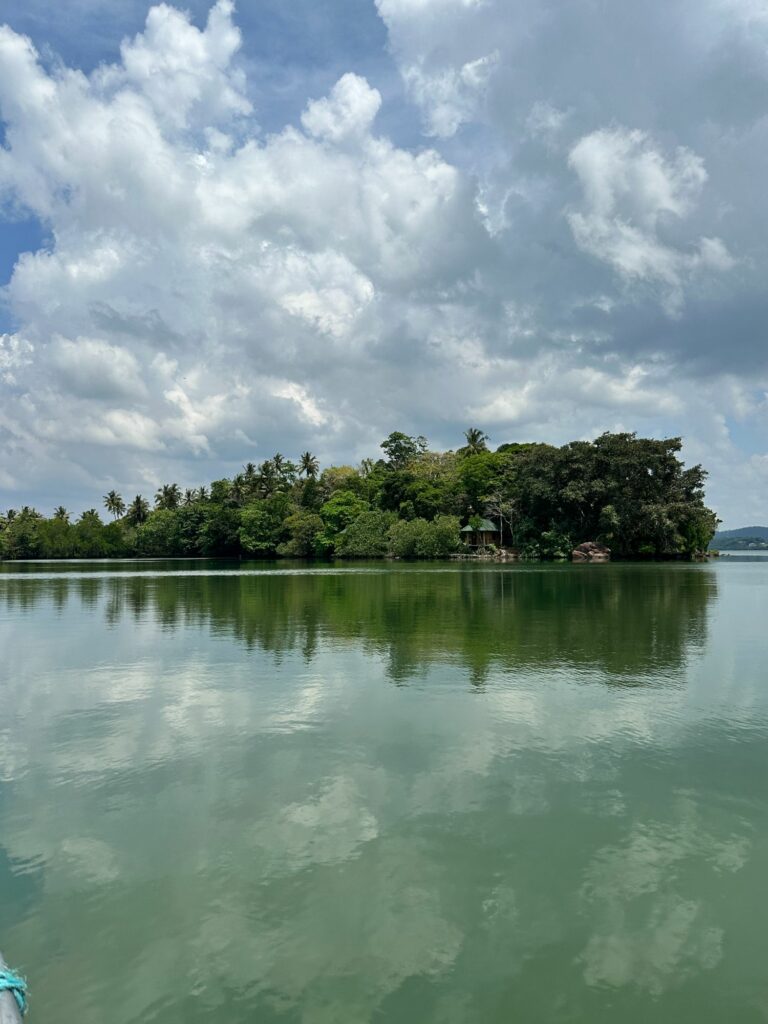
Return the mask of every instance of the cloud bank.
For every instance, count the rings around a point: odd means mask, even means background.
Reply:
[[[270,96],[253,94],[246,74],[248,49],[231,0],[218,0],[202,24],[167,3],[150,8],[142,31],[121,43],[118,59],[86,74],[52,58],[10,25],[0,28],[0,202],[7,215],[32,214],[46,230],[43,248],[19,255],[4,295],[13,326],[0,342],[0,504],[94,503],[107,487],[147,492],[164,479],[194,485],[280,448],[349,461],[371,453],[390,429],[405,429],[453,446],[470,423],[486,428],[494,441],[541,439],[557,442],[614,428],[686,435],[688,455],[713,469],[710,496],[726,522],[760,518],[768,497],[767,366],[764,326],[765,215],[759,175],[767,145],[764,106],[768,25],[747,2],[653,3],[640,15],[559,0],[510,6],[494,0],[376,0],[406,98],[397,124],[382,90],[350,68],[322,95],[307,95],[297,121],[268,134],[260,126]]]

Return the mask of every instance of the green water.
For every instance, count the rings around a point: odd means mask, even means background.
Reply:
[[[384,566],[313,570],[193,562],[9,564],[0,567],[0,948],[31,980],[33,1024],[193,1024],[201,1022],[280,1024],[495,1024],[549,1022],[596,1024],[744,1024],[768,1021],[768,561],[732,559],[709,565],[505,566]]]

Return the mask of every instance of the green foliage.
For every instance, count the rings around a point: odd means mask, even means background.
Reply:
[[[503,458],[497,454],[484,451],[474,454],[468,454],[461,461],[457,470],[468,508],[477,510],[482,507],[488,495],[499,487],[499,479],[503,464]]]
[[[478,428],[469,428],[465,433],[466,446],[461,451],[468,454],[477,454],[483,451],[487,451],[487,442],[489,439],[488,435]]]
[[[106,526],[91,508],[74,523],[61,505],[49,519],[28,507],[0,514],[0,558],[155,556],[294,557],[380,557],[388,553],[404,558],[442,558],[460,548],[460,524],[479,526],[483,517],[491,519],[502,546],[514,545],[525,557],[568,558],[572,547],[586,541],[602,541],[619,557],[690,557],[707,549],[718,521],[704,502],[705,471],[698,465],[687,469],[679,458],[681,439],[646,439],[627,433],[601,435],[592,442],[580,441],[558,447],[532,443],[504,444],[490,453],[484,433],[474,428],[466,432],[467,444],[456,452],[429,452],[424,439],[394,431],[381,445],[388,459],[363,460],[359,468],[331,465],[320,474],[316,458],[306,451],[297,465],[278,452],[258,466],[249,461],[236,476],[194,490],[167,483],[157,490],[153,509],[140,494],[126,504],[114,489],[104,496],[104,504],[114,520]]]
[[[368,503],[353,492],[348,490],[342,490],[334,493],[332,497],[320,508],[320,515],[324,524],[324,529],[319,541],[322,550],[329,553],[334,550],[339,536],[359,515],[368,510]]]
[[[246,554],[259,555],[275,554],[279,546],[286,538],[286,522],[291,506],[290,499],[284,494],[278,492],[267,498],[255,501],[246,506],[240,513],[240,521],[239,538],[242,549]]]
[[[451,516],[441,516],[430,522],[420,518],[409,521],[401,520],[394,522],[389,531],[389,545],[391,553],[396,557],[408,559],[427,559],[445,557],[458,549],[460,541],[459,528],[459,519]]]
[[[181,553],[181,543],[179,517],[177,513],[171,509],[162,508],[157,510],[141,525],[136,529],[134,537],[134,549],[137,555],[149,557],[178,557]]]
[[[323,552],[319,539],[324,529],[324,523],[322,519],[317,513],[301,508],[286,518],[284,525],[289,538],[277,546],[277,553],[285,557],[308,558],[320,556]]]
[[[338,491],[350,491],[358,495],[362,494],[365,488],[362,479],[358,470],[350,466],[333,466],[324,470],[320,477],[320,492],[326,500]]]
[[[542,532],[539,547],[539,555],[547,559],[560,560],[567,559],[570,555],[574,546],[569,535],[556,528]]]
[[[376,558],[385,556],[388,551],[388,532],[397,519],[393,513],[379,510],[371,510],[360,513],[341,534],[336,544],[336,555],[347,558]]]
[[[402,469],[412,460],[428,449],[426,439],[420,436],[415,438],[396,430],[388,436],[380,445],[386,456],[390,467],[394,469]]]

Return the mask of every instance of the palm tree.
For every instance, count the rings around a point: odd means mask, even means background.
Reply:
[[[309,478],[315,479],[319,469],[319,463],[316,457],[307,451],[301,455],[299,465],[299,473]]]
[[[259,467],[258,482],[258,486],[262,497],[268,497],[274,493],[277,482],[277,474],[274,461],[267,458]]]
[[[246,489],[245,479],[243,474],[238,474],[233,478],[230,490],[230,499],[234,505],[241,506],[244,500]]]
[[[490,438],[482,430],[475,428],[469,428],[464,435],[466,439],[466,448],[469,454],[477,454],[483,451],[487,451],[487,442]]]
[[[6,514],[6,519],[9,524],[16,518],[18,514],[17,510],[13,509],[14,508],[9,508]]]
[[[183,504],[188,507],[195,503],[197,499],[196,493],[193,489],[187,488],[184,493]]]
[[[156,493],[155,498],[155,505],[157,509],[174,510],[178,508],[181,498],[181,492],[177,483],[165,484],[160,487]]]
[[[59,505],[54,511],[54,519],[67,523],[69,520],[69,514],[65,507]]]
[[[86,510],[81,514],[79,521],[82,523],[92,522],[90,523],[101,523],[101,521],[97,510],[93,508]]]
[[[139,525],[147,520],[150,511],[149,502],[140,495],[136,496],[128,507],[127,514],[128,521],[133,525]]]
[[[209,493],[207,487],[203,485],[198,488],[197,493],[197,500],[201,502],[207,501],[209,497]]]
[[[104,505],[108,512],[116,519],[124,514],[126,506],[124,501],[120,495],[115,490],[111,490],[103,499]]]

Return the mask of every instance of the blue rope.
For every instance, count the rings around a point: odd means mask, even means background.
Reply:
[[[27,985],[24,979],[10,970],[0,970],[0,992],[4,991],[8,991],[14,996],[20,1012],[23,1016],[27,1009]]]

